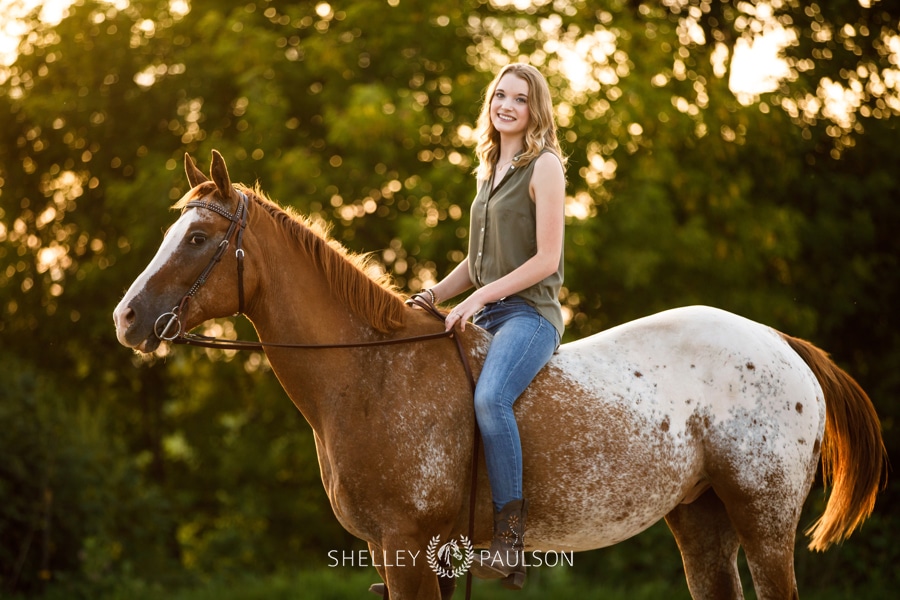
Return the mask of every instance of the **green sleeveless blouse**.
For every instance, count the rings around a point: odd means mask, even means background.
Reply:
[[[479,288],[499,279],[514,270],[536,254],[537,250],[536,227],[536,208],[529,191],[535,160],[522,167],[512,166],[496,189],[492,190],[491,179],[482,182],[472,205],[470,215],[469,254],[469,275],[473,284]],[[558,297],[563,279],[563,256],[561,251],[558,271],[534,285],[515,294],[528,302],[562,334],[564,329],[563,315]]]

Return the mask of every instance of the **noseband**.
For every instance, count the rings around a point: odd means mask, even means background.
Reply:
[[[239,197],[237,208],[233,214],[217,204],[200,201],[192,201],[187,203],[184,208],[203,208],[219,214],[230,221],[229,228],[210,261],[188,291],[172,310],[159,316],[154,325],[154,334],[160,339],[166,341],[175,341],[184,334],[181,318],[186,312],[191,299],[207,280],[213,269],[220,261],[230,244],[231,237],[235,236],[235,256],[237,260],[238,310],[236,314],[243,314],[245,305],[243,280],[244,260],[245,253],[242,247],[243,235],[247,225],[248,211],[246,194],[235,189]]]

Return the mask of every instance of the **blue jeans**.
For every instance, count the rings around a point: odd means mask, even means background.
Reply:
[[[498,512],[506,503],[523,498],[522,481],[522,451],[518,428],[513,411],[513,404],[552,356],[559,344],[559,335],[555,327],[523,299],[512,296],[487,306],[475,316],[474,323],[492,333],[493,337],[476,387],[474,403],[477,422],[481,433],[494,506]]]

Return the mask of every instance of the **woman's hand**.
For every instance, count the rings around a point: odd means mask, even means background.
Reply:
[[[460,331],[464,331],[467,322],[484,307],[485,303],[479,299],[479,294],[475,293],[453,308],[447,316],[445,322],[445,329],[448,331],[458,324],[460,325]]]

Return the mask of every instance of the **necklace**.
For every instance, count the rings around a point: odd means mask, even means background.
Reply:
[[[511,165],[516,159],[516,157],[513,158],[503,163],[499,163],[495,168],[497,173],[499,174],[506,170],[507,167]]]

